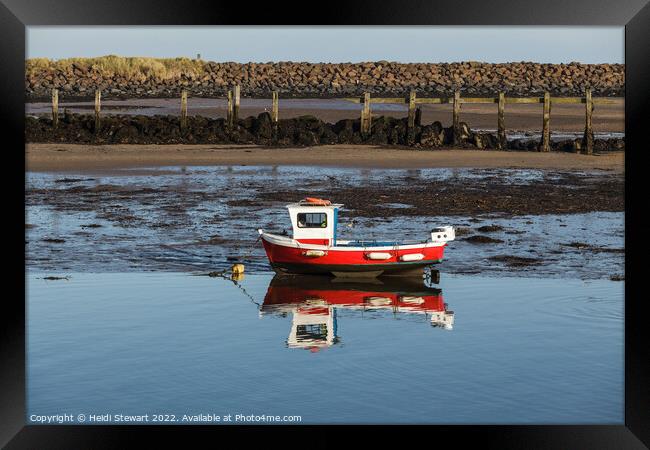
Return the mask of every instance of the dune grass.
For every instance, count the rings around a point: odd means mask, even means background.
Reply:
[[[152,78],[161,80],[177,78],[182,74],[192,74],[196,75],[204,73],[204,61],[187,58],[161,58],[139,57],[123,57],[111,55],[93,58],[72,58],[56,60],[51,60],[47,58],[35,58],[26,60],[26,75],[34,75],[48,69],[60,70],[65,72],[72,69],[73,64],[92,69],[103,76],[108,77],[119,75],[130,79],[137,78],[145,79]]]

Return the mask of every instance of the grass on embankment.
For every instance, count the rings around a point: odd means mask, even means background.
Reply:
[[[205,61],[186,58],[161,58],[139,57],[124,57],[113,55],[92,58],[71,58],[56,60],[51,60],[47,58],[35,58],[26,60],[26,72],[28,76],[47,70],[58,70],[70,73],[75,65],[96,71],[104,77],[121,76],[128,78],[138,77],[164,79],[178,78],[183,74],[187,75],[188,73],[199,74],[204,72]]]

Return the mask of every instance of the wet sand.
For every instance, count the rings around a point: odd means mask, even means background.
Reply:
[[[221,166],[226,165],[301,166],[415,169],[436,168],[518,168],[564,170],[603,170],[624,173],[624,152],[619,152],[589,156],[578,154],[553,152],[549,153],[475,150],[442,150],[428,151],[360,145],[338,145],[301,148],[271,148],[255,146],[209,145],[107,145],[101,146],[70,144],[26,144],[26,169],[33,172],[59,172],[104,171],[129,168],[172,166]]]

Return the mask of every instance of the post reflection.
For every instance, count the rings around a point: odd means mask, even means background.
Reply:
[[[269,285],[260,312],[261,317],[268,315],[291,316],[291,328],[285,344],[290,348],[300,348],[315,351],[335,345],[342,341],[337,332],[337,310],[367,311],[384,310],[392,311],[394,318],[404,315],[422,315],[431,326],[452,330],[454,319],[454,312],[448,310],[440,289],[428,286],[423,279],[413,279],[395,278],[358,280],[342,278],[331,278],[319,276],[274,276]]]

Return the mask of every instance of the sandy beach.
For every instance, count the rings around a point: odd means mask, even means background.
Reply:
[[[549,153],[475,150],[445,150],[427,151],[359,145],[342,145],[301,148],[270,148],[255,146],[175,145],[108,145],[102,146],[67,144],[26,144],[26,167],[28,171],[40,172],[51,171],[58,172],[119,169],[126,168],[171,166],[256,165],[271,165],[382,168],[425,168],[448,167],[499,168],[527,168],[569,170],[588,170],[593,169],[624,172],[624,153],[620,152],[589,156],[578,154],[553,152]]]

